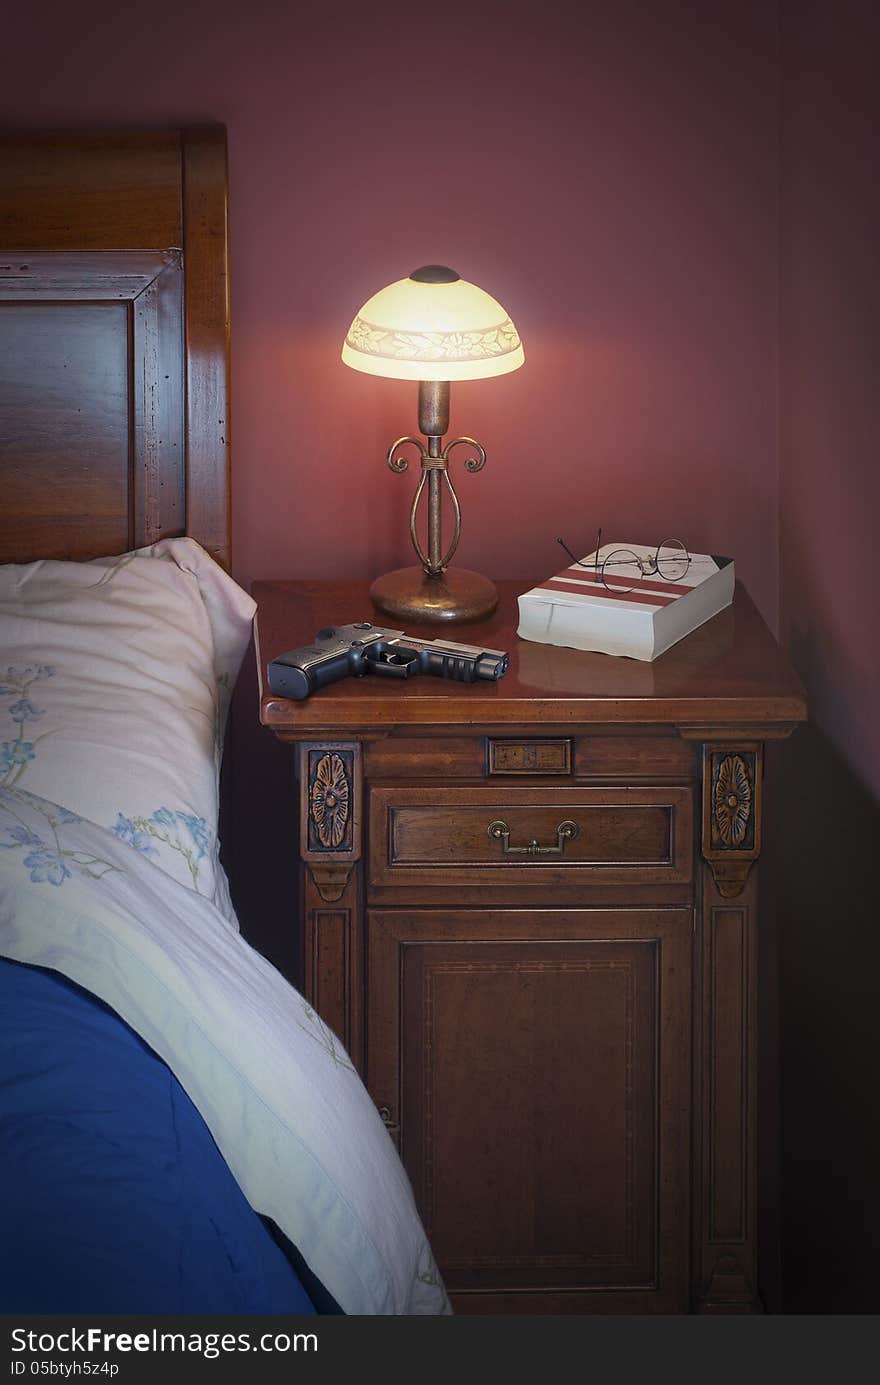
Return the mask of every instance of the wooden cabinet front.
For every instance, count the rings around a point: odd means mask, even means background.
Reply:
[[[787,735],[806,713],[801,689],[746,595],[651,665],[517,640],[517,584],[509,583],[490,623],[458,633],[469,643],[511,651],[510,669],[500,681],[450,685],[431,679],[348,679],[296,704],[264,694],[261,715],[281,739],[298,742],[303,984],[308,997],[348,1047],[401,1154],[457,1312],[473,1313],[744,1313],[757,1308],[756,1048],[757,860],[761,848],[764,740]],[[321,582],[259,586],[261,663],[368,608],[367,584]]]
[[[368,1024],[367,1084],[398,1143],[430,1239],[457,1312],[677,1312],[687,1308],[690,1026],[690,980],[693,916],[690,910],[373,910],[367,916]]]

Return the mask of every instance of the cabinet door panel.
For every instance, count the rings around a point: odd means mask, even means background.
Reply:
[[[540,1296],[578,1301],[622,1295],[630,1312],[641,1294],[654,1310],[682,1308],[686,1300],[689,1023],[691,911],[454,911],[374,912],[369,923],[370,1014],[368,1080],[376,1102],[391,1107],[400,1126],[401,1150],[429,1236],[451,1292],[469,1297],[472,1312],[480,1295],[528,1295],[530,1311],[540,1311]]]

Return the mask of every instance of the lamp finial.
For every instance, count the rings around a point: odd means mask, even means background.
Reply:
[[[424,265],[410,273],[409,278],[415,282],[433,284],[453,283],[460,280],[460,274],[445,265]]]

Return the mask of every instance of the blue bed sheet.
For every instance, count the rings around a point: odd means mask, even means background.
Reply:
[[[0,958],[0,1273],[0,1311],[8,1313],[314,1313],[316,1302],[322,1311],[339,1311],[301,1262],[297,1273],[295,1248],[282,1245],[246,1201],[200,1115],[168,1067],[111,1009],[58,974]]]

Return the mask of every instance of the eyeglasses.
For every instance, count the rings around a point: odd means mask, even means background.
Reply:
[[[668,539],[659,544],[654,552],[640,556],[630,549],[618,548],[601,557],[601,527],[598,533],[592,562],[586,563],[577,559],[561,537],[557,541],[570,558],[575,566],[594,574],[609,592],[623,595],[633,591],[639,579],[657,576],[666,581],[675,582],[685,576],[694,560],[681,540]]]

